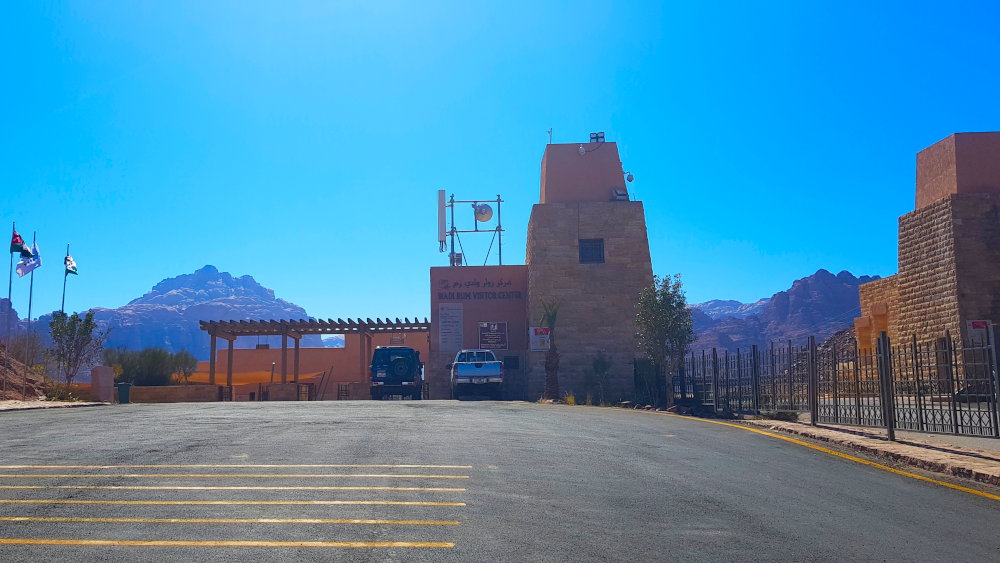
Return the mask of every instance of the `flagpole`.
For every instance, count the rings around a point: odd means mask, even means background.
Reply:
[[[28,363],[28,355],[30,344],[31,319],[33,292],[33,286],[34,268],[33,268],[30,275],[29,294],[29,302],[27,322],[27,330],[25,336],[24,367],[22,385],[22,399],[24,399],[26,394],[27,375]],[[37,233],[33,232],[33,250],[36,246]]]
[[[12,338],[11,329],[13,312],[12,299],[12,278],[14,263],[14,255],[11,251],[10,258],[9,283],[8,288],[8,305],[9,309],[6,316],[6,332],[5,339],[7,343],[12,342]],[[16,222],[12,222],[12,232],[16,232]],[[12,243],[13,241],[13,234],[12,236]]]
[[[68,275],[68,270],[64,267],[64,282],[63,287],[62,300],[60,312],[64,313],[65,304],[66,286]],[[67,244],[66,255],[69,256],[69,249],[71,245]],[[64,265],[65,267],[65,259],[64,261]]]

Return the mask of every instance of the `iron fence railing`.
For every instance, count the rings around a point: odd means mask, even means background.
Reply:
[[[673,378],[673,399],[708,406],[721,413],[757,413],[765,411],[795,411],[809,414],[812,423],[886,427],[892,439],[896,429],[981,436],[1000,437],[1000,412],[998,408],[999,379],[995,338],[980,342],[957,343],[946,333],[945,337],[926,343],[918,343],[914,337],[905,343],[892,344],[884,333],[874,348],[859,348],[857,344],[818,346],[811,336],[805,346],[796,346],[791,342],[728,352],[715,349],[690,354]]]

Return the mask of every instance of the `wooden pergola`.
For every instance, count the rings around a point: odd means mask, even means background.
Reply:
[[[232,386],[234,343],[237,338],[243,336],[282,336],[281,369],[281,383],[287,383],[288,368],[287,355],[289,338],[294,339],[293,380],[297,384],[299,377],[299,361],[300,339],[305,335],[340,334],[357,334],[361,336],[364,344],[364,351],[361,356],[361,368],[363,372],[366,364],[366,354],[370,354],[372,334],[384,333],[429,332],[429,319],[381,319],[359,319],[344,319],[320,319],[280,320],[200,321],[200,328],[210,335],[210,352],[209,383],[214,385],[216,380],[216,363],[217,339],[221,338],[228,341],[227,386]]]

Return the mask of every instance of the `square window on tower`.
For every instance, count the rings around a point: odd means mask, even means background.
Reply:
[[[605,263],[604,248],[604,239],[579,239],[579,261],[581,264],[590,263]]]

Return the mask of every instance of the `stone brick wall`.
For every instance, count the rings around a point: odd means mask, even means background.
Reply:
[[[635,356],[635,306],[639,291],[652,283],[652,271],[642,202],[622,201],[618,202],[583,202],[538,204],[533,207],[528,229],[527,246],[529,323],[537,323],[542,313],[541,302],[560,303],[555,339],[560,355],[560,384],[562,392],[573,392],[581,402],[587,392],[586,381],[594,358],[600,351],[610,357],[612,362],[606,399],[611,400],[631,396],[633,389],[633,372],[632,361]],[[544,381],[544,352],[529,352],[529,394],[535,397],[542,396]],[[579,239],[604,239],[604,264],[580,264],[579,259]]]
[[[959,315],[962,321],[986,319],[1000,324],[1000,194],[984,193],[952,196],[955,265],[957,274]],[[961,329],[965,329],[963,321]]]
[[[898,311],[899,303],[899,275],[894,275],[860,285],[859,290],[861,317],[855,321],[856,337],[859,345],[863,348],[873,349],[880,333],[884,330],[892,337],[899,331]]]
[[[894,337],[909,337],[914,334],[921,342],[941,337],[947,329],[954,335],[959,335],[958,282],[957,284],[953,207],[956,196],[951,196],[900,217],[899,224],[898,325]]]

